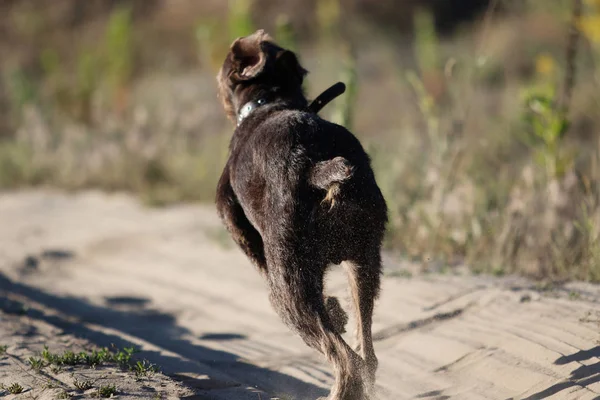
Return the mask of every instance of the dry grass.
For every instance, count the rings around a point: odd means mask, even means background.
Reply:
[[[392,214],[386,245],[415,260],[440,260],[448,265],[467,262],[476,272],[519,273],[546,279],[579,279],[600,281],[600,194],[598,190],[600,151],[597,132],[600,126],[598,79],[592,61],[600,59],[600,50],[591,31],[579,55],[577,79],[569,114],[561,115],[557,106],[568,63],[564,55],[569,10],[546,2],[530,0],[516,11],[506,5],[502,16],[490,12],[491,17],[452,37],[438,38],[426,14],[417,14],[413,47],[397,45],[406,38],[379,35],[372,27],[360,25],[360,34],[353,37],[355,60],[334,34],[337,14],[322,12],[316,42],[299,43],[283,18],[277,33],[299,50],[310,73],[308,92],[314,95],[341,77],[357,77],[354,100],[326,108],[324,115],[349,123],[368,148]],[[29,185],[51,185],[71,189],[91,187],[135,192],[154,205],[180,201],[212,201],[215,185],[224,162],[230,129],[215,98],[214,70],[231,33],[207,19],[186,33],[197,40],[199,65],[144,64],[154,50],[146,43],[148,28],[128,21],[126,12],[96,22],[85,37],[94,37],[97,48],[84,39],[68,53],[68,63],[57,63],[64,50],[40,49],[37,74],[22,59],[3,71],[11,123],[0,145],[0,189]],[[242,1],[229,19],[239,29],[253,25],[249,16],[242,11],[248,2]],[[585,16],[595,16],[599,11],[586,2]],[[566,132],[560,124],[571,122]]]

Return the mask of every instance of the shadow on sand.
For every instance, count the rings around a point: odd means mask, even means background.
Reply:
[[[84,338],[101,347],[114,345],[120,348],[136,345],[114,331],[136,338],[176,354],[172,356],[156,351],[143,351],[139,355],[160,366],[163,372],[200,392],[209,400],[211,391],[230,388],[240,385],[232,380],[272,393],[283,393],[291,395],[296,399],[311,399],[327,395],[326,390],[284,374],[240,361],[235,354],[212,349],[192,343],[185,337],[193,337],[190,331],[177,325],[175,316],[146,308],[147,300],[139,298],[108,298],[107,303],[111,308],[94,305],[82,299],[71,297],[60,297],[22,283],[12,281],[0,273],[0,295],[10,297],[15,295],[21,298],[24,302],[31,301],[59,312],[50,314],[33,307],[25,311],[29,317],[45,321],[62,329],[67,333]],[[245,336],[235,333],[208,334],[208,339],[217,339],[222,336],[230,340],[240,339]],[[209,379],[197,379],[193,377],[209,374]],[[101,328],[93,329],[85,324],[93,324]],[[261,382],[261,386],[256,386],[253,382]]]
[[[559,357],[554,363],[556,365],[565,365],[573,362],[577,362],[578,367],[571,372],[570,376],[567,380],[555,384],[522,400],[532,400],[545,399],[562,391],[576,387],[585,388],[594,384],[600,382],[600,361],[587,365],[582,365],[580,362],[600,359],[600,345],[587,350],[581,350],[573,354]]]

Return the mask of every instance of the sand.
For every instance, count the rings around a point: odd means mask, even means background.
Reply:
[[[73,388],[74,378],[87,375],[96,385],[113,384],[118,388],[117,398],[173,398],[234,400],[311,399],[326,395],[333,378],[324,360],[284,326],[269,305],[265,285],[259,275],[223,231],[213,207],[184,205],[158,209],[146,208],[129,195],[88,192],[74,194],[37,190],[0,193],[0,345],[8,346],[6,354],[0,356],[0,384],[20,383],[26,392],[6,397],[52,399],[65,390],[76,398],[89,398],[95,389],[82,392]],[[497,278],[464,274],[406,274],[414,267],[386,253],[384,283],[374,319],[375,348],[379,359],[377,390],[378,399],[600,399],[600,287],[583,283],[546,287],[518,278]],[[45,344],[55,352],[115,345],[120,348],[133,345],[142,351],[135,356],[160,366],[161,372],[142,379],[113,365],[95,369],[80,366],[57,372],[46,366],[40,373],[30,369],[26,359],[39,353]],[[342,271],[335,270],[328,279],[328,291],[347,300],[346,281]]]

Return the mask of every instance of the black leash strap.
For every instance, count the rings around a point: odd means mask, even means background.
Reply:
[[[317,113],[330,102],[344,93],[346,89],[346,85],[342,82],[338,82],[333,85],[323,92],[315,99],[310,103],[309,108],[311,112]]]

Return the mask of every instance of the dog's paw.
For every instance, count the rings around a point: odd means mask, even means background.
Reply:
[[[331,322],[336,332],[341,335],[346,332],[346,325],[348,321],[348,315],[341,306],[338,299],[335,297],[326,297],[325,301],[325,305]]]

